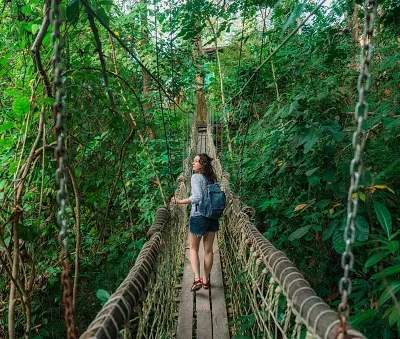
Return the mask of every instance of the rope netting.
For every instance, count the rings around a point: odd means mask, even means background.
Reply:
[[[214,160],[214,168],[227,197],[227,206],[221,222],[218,238],[222,261],[224,268],[225,288],[232,335],[240,334],[257,338],[322,338],[326,339],[341,338],[338,335],[340,323],[338,313],[334,311],[320,298],[316,294],[309,284],[282,251],[277,250],[257,229],[251,221],[254,215],[254,210],[243,204],[240,200],[229,188],[229,175],[223,171],[221,164],[217,156],[210,127],[207,130],[207,152]],[[362,334],[348,326],[346,333],[354,338],[365,338]]]
[[[276,249],[257,229],[251,221],[255,212],[243,203],[229,188],[229,175],[223,171],[214,146],[210,125],[208,125],[206,150],[209,155],[215,159],[213,164],[227,197],[227,207],[222,219],[218,239],[224,270],[225,288],[232,335],[243,334],[256,338],[322,338],[327,339],[340,338],[339,330],[340,324],[338,313],[330,308],[315,292],[301,274],[283,252]],[[178,284],[182,273],[188,221],[187,209],[182,205],[173,205],[171,209],[164,207],[159,208],[152,226],[147,233],[148,239],[140,253],[134,266],[126,278],[95,318],[81,338],[116,338],[124,328],[124,338],[171,338],[175,336],[176,330],[177,299],[179,291],[175,288]],[[178,179],[179,186],[175,196],[180,199],[189,196],[191,169],[191,161],[196,154],[198,133],[195,121],[193,121],[188,156],[184,164],[184,170]],[[362,334],[347,325],[347,334],[355,338],[365,338]]]
[[[179,291],[175,288],[178,284],[182,275],[185,246],[187,238],[188,212],[184,205],[173,205],[170,209],[163,206],[158,209],[153,224],[147,232],[147,240],[128,275],[106,303],[86,331],[82,334],[81,338],[118,338],[123,329],[124,338],[171,338],[175,336],[176,329],[178,305],[176,301]],[[191,160],[196,152],[196,146],[197,132],[196,125],[192,122],[191,140],[183,172],[177,179],[179,186],[175,194],[180,198],[189,196],[191,169]]]

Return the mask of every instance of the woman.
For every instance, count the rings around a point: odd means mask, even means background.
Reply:
[[[200,215],[198,208],[208,183],[215,183],[217,179],[211,164],[212,159],[206,153],[196,155],[193,162],[192,166],[195,173],[191,178],[191,194],[189,198],[180,200],[173,197],[170,203],[183,204],[191,204],[189,235],[190,249],[190,261],[195,277],[191,290],[193,292],[202,288],[209,289],[210,287],[209,277],[213,262],[213,245],[215,234],[219,229],[219,225],[218,220],[213,220]],[[202,279],[200,276],[199,246],[202,237],[203,237],[204,253],[204,274]]]

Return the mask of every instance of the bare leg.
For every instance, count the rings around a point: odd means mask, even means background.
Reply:
[[[190,260],[193,272],[195,276],[195,280],[198,280],[200,277],[200,272],[199,251],[199,246],[201,239],[202,238],[197,236],[190,233],[189,232],[190,252]]]
[[[203,283],[206,284],[208,283],[208,279],[210,274],[213,263],[213,245],[215,234],[215,232],[206,232],[206,233],[203,239],[204,249],[204,270]]]

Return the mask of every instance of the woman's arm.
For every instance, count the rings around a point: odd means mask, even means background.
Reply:
[[[202,193],[202,188],[201,184],[202,176],[198,174],[196,174],[191,177],[191,184],[192,190],[191,188],[192,193],[190,197],[185,199],[179,200],[174,197],[171,199],[171,203],[182,204],[197,204],[201,201],[203,192]]]
[[[181,200],[177,199],[174,197],[172,197],[171,202],[171,203],[182,204],[189,204],[193,203],[191,202],[190,198],[183,199]]]

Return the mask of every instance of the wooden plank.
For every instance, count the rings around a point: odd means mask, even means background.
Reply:
[[[211,310],[210,305],[209,292],[211,291],[207,290],[201,289],[200,290],[196,292],[196,311],[205,310]],[[201,240],[199,250],[200,271],[200,276],[204,276],[204,253],[203,240]],[[211,322],[210,325],[211,327]]]
[[[196,338],[207,339],[212,339],[212,315],[210,305],[210,291],[208,290],[201,289],[196,292],[196,311],[197,317]],[[204,274],[204,249],[203,240],[201,240],[199,250],[200,272],[202,277]]]
[[[211,310],[210,305],[210,290],[200,289],[200,290],[196,292],[196,309],[197,311],[202,310]]]
[[[213,333],[211,318],[211,310],[200,310],[202,311],[197,311],[197,329],[196,338],[199,339],[212,339],[213,337]],[[215,338],[217,339],[219,337],[214,337]]]
[[[178,317],[177,334],[177,339],[185,339],[192,338],[193,328],[193,300],[194,302],[193,294],[190,290],[191,286],[193,282],[193,275],[189,260],[189,249],[186,249],[185,253],[185,257],[184,270],[182,281],[182,288],[180,292],[180,300]]]
[[[229,333],[228,324],[227,326],[228,321],[224,289],[220,254],[216,238],[213,245],[214,253],[214,261],[213,266],[211,272],[211,277],[210,281],[211,285],[210,293],[211,291],[212,313],[212,317],[213,337],[225,339],[226,338],[230,338]]]

